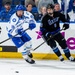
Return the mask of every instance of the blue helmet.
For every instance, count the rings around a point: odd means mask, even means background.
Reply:
[[[18,5],[18,7],[17,5],[15,9],[17,10],[15,11],[22,10],[24,11],[24,6],[22,5]]]

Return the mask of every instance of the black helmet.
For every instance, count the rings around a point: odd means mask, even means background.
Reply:
[[[11,5],[11,3],[9,2],[5,2],[4,5]]]
[[[52,4],[48,4],[47,7],[47,9],[54,9],[54,5]]]

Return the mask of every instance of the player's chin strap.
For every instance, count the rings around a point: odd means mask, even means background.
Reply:
[[[1,44],[9,40],[18,35],[17,33],[16,35],[15,35],[10,38],[8,38],[4,40],[1,42],[0,43]],[[24,32],[28,30],[30,28],[28,28],[24,30]]]
[[[47,41],[54,37],[56,35],[61,31],[65,29],[63,28],[55,34],[47,40]],[[45,41],[39,45],[35,48],[33,49],[35,50],[41,46],[45,43],[47,42]]]

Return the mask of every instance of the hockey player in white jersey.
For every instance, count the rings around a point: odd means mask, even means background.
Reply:
[[[29,25],[29,29],[31,30],[35,28],[36,27],[36,23],[34,19],[32,14],[26,11],[24,11],[24,7],[22,5],[18,5],[16,8],[16,13],[13,14],[10,19],[9,24],[7,27],[8,35],[10,38],[16,34],[18,34],[18,35],[12,38],[13,43],[15,44],[17,48],[21,49],[22,55],[23,57],[26,61],[27,62],[31,64],[35,63],[35,62],[32,58],[33,56],[31,52],[29,51],[32,50],[31,38],[24,30],[23,25],[24,23],[28,23]]]

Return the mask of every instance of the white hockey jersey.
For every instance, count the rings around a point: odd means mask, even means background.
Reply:
[[[30,12],[26,11],[24,11],[24,16],[23,14],[22,18],[19,18],[16,14],[16,13],[13,14],[10,19],[9,24],[6,28],[9,34],[13,35],[13,36],[17,34],[16,30],[22,28],[23,28],[23,24],[25,23],[29,23],[28,24],[33,22],[34,23],[36,24],[36,20],[35,22],[34,17]]]

